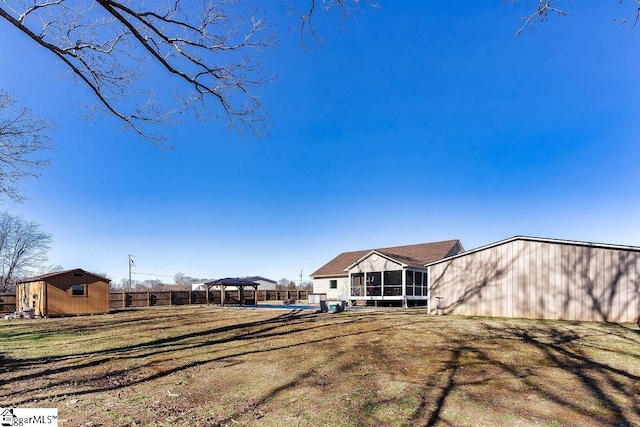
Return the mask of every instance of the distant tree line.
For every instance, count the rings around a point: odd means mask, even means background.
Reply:
[[[294,281],[286,278],[283,278],[277,281],[277,290],[312,290],[313,286],[312,282],[306,281],[301,282],[303,283],[298,284]]]

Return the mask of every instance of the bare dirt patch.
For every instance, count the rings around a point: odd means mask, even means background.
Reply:
[[[61,426],[401,426],[425,425],[558,426],[568,425],[595,426],[640,425],[640,333],[635,325],[427,316],[423,310],[359,310],[336,314],[318,314],[307,311],[177,307],[165,307],[97,316],[6,322],[0,323],[0,401],[3,406],[32,407],[58,407]]]

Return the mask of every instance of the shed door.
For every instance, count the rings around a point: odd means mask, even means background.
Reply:
[[[23,283],[19,285],[19,290],[18,295],[20,299],[19,301],[16,301],[16,308],[19,312],[25,307],[31,306],[30,291],[30,283]]]

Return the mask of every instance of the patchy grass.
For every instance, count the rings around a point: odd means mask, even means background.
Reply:
[[[112,425],[183,426],[410,426],[417,425],[566,426],[613,426],[640,425],[640,333],[635,325],[427,316],[423,310],[385,310],[363,309],[337,314],[318,314],[299,311],[180,307],[165,307],[97,316],[0,322],[0,400],[4,406],[33,407],[58,407],[61,426],[107,426]]]

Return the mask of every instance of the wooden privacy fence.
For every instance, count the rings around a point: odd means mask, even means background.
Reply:
[[[0,314],[12,313],[16,311],[16,294],[0,294]]]
[[[110,292],[110,308],[137,307],[172,305],[207,304],[206,291],[145,291],[123,292]],[[291,290],[282,291],[268,290],[257,290],[257,301],[307,300],[309,291]],[[253,290],[245,290],[241,297],[238,290],[225,290],[225,303],[253,302],[254,296]],[[17,310],[15,294],[0,294],[0,314],[12,313]],[[209,303],[216,304],[221,304],[221,292],[217,290],[209,290]]]
[[[185,291],[156,291],[110,292],[110,308],[143,307],[153,306],[174,305],[206,304],[207,300],[206,291]],[[257,301],[307,300],[309,291],[293,290],[277,291],[273,290],[257,290]],[[236,304],[246,302],[253,302],[254,298],[254,290],[244,290],[241,296],[239,290],[225,290],[225,303],[229,303]],[[209,290],[209,303],[214,304],[221,304],[221,290]]]

